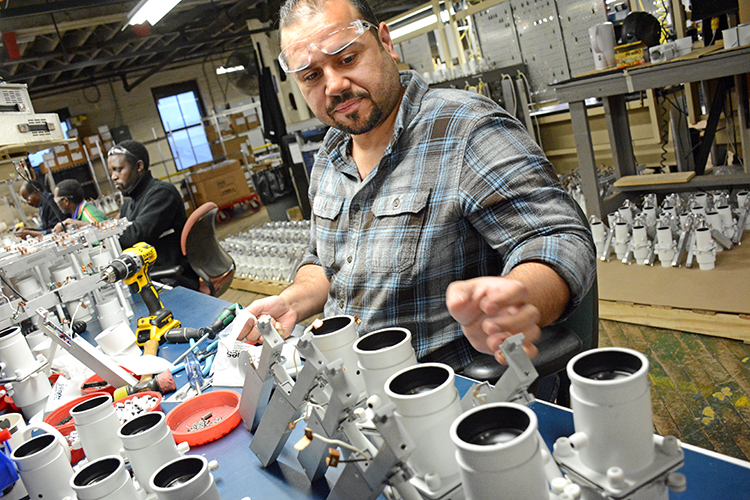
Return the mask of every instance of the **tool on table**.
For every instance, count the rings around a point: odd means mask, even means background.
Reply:
[[[197,329],[191,328],[178,328],[168,331],[165,335],[167,342],[179,343],[188,342],[193,339],[198,338],[195,342],[188,350],[173,361],[172,366],[178,365],[189,353],[194,351],[195,347],[207,338],[213,339],[228,325],[235,319],[238,310],[243,309],[240,304],[234,303],[221,311],[219,315],[210,326]]]
[[[198,394],[201,394],[204,379],[200,363],[193,352],[190,350],[185,359],[185,369],[188,381],[189,384],[196,390]]]
[[[139,382],[133,385],[124,386],[116,389],[112,397],[116,401],[133,394],[146,391],[155,391],[164,395],[176,390],[176,384],[170,371],[167,370],[148,380]]]
[[[169,330],[180,327],[180,322],[173,317],[172,312],[162,304],[148,274],[149,265],[153,263],[157,257],[154,247],[144,242],[140,242],[127,249],[101,271],[102,278],[105,282],[112,283],[122,280],[130,287],[131,292],[140,294],[149,311],[149,316],[139,318],[136,333],[136,343],[142,347],[148,340],[154,339],[161,342],[164,334]]]

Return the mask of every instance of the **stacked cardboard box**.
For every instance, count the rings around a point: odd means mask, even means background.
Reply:
[[[192,189],[197,207],[211,200],[219,206],[224,206],[249,196],[252,194],[239,161],[235,160],[227,160],[208,166],[200,164],[191,168],[191,175]]]

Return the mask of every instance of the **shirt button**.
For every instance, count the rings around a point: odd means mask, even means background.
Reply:
[[[347,258],[347,262],[350,263],[354,260],[353,259],[352,256],[348,256]]]
[[[340,308],[343,308],[344,306],[344,301],[342,300],[340,300],[338,304]]]
[[[360,208],[360,205],[358,204],[356,204],[352,206],[352,209],[354,213],[355,213],[359,212]]]
[[[398,207],[400,203],[399,200],[400,199],[397,199],[393,201],[393,205],[394,207]]]

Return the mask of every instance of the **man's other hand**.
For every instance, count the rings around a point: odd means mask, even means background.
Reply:
[[[505,339],[518,333],[523,333],[525,337],[523,347],[529,357],[533,359],[539,353],[533,343],[539,340],[541,333],[539,325],[541,314],[537,307],[530,303],[530,295],[525,285],[513,279],[498,277],[481,277],[449,284],[446,294],[446,303],[450,313],[462,327],[463,332],[474,348],[481,352],[493,354],[500,363],[507,364],[499,351],[499,347]]]
[[[252,302],[246,309],[257,318],[266,315],[271,316],[274,320],[273,324],[279,333],[283,338],[287,338],[293,331],[298,319],[298,315],[287,303],[281,296],[271,296]],[[255,322],[252,318],[246,322],[241,331],[238,340],[253,343],[262,342],[262,337],[256,326]]]

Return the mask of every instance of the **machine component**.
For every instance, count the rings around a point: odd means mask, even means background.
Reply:
[[[407,463],[409,456],[415,451],[415,444],[398,420],[394,417],[395,405],[391,403],[375,411],[373,421],[383,442],[374,458],[367,462],[354,462],[348,463],[328,496],[328,500],[347,500],[353,498],[365,500],[374,500],[380,497],[386,484],[393,486],[404,500],[421,500],[422,497],[417,490],[409,481],[412,476],[412,472]]]
[[[29,94],[27,84],[20,84],[2,83],[0,86],[0,113],[6,114],[7,113],[34,114],[34,109]]]
[[[517,334],[508,338],[501,344],[500,350],[509,367],[493,387],[486,381],[475,385],[468,391],[462,400],[462,406],[466,409],[486,403],[503,402],[517,402],[523,404],[529,404],[534,401],[533,395],[528,392],[528,388],[538,378],[538,373],[522,346],[524,338],[524,334]]]
[[[469,410],[456,419],[450,427],[450,437],[457,450],[456,458],[459,466],[465,500],[482,500],[496,497],[499,491],[506,498],[521,498],[531,500],[550,500],[551,496],[545,471],[544,443],[539,434],[536,414],[527,407],[513,403],[492,403]],[[546,459],[551,462],[551,456],[546,451]]]
[[[312,333],[307,333],[300,338],[297,343],[297,348],[306,361],[297,377],[293,385],[289,381],[277,385],[250,444],[250,448],[258,458],[263,467],[267,467],[275,461],[286,443],[294,427],[293,423],[300,417],[312,390],[324,383],[322,379],[327,360],[312,342]]]
[[[174,343],[185,343],[194,340],[196,345],[200,343],[207,338],[213,339],[230,324],[234,321],[238,310],[243,307],[236,303],[222,310],[216,319],[210,326],[197,329],[187,327],[172,329],[165,333],[164,338],[167,342]],[[183,358],[176,359],[173,364],[179,363]]]
[[[20,408],[26,418],[30,418],[44,408],[51,389],[49,381],[42,371],[47,365],[47,360],[41,355],[39,359],[35,358],[21,331],[21,327],[9,327],[0,331],[0,368],[5,379],[3,382],[14,400],[14,404]]]
[[[369,333],[359,338],[352,347],[358,358],[357,366],[363,377],[367,394],[371,399],[374,395],[380,398],[383,404],[387,403],[388,399],[385,393],[385,383],[391,375],[407,367],[416,365],[417,361],[415,353],[411,343],[412,336],[410,330],[403,328],[386,328]]]
[[[186,499],[201,500],[221,500],[213,476],[209,473],[209,468],[214,468],[202,455],[189,455],[169,461],[150,477],[149,490],[154,491],[158,500],[182,500]]]
[[[58,141],[62,141],[65,139],[58,114],[52,114],[3,113],[3,119],[0,123],[0,146],[21,145]]]
[[[746,192],[740,192],[737,196],[739,215],[734,235],[732,239],[733,243],[738,244],[740,243],[744,230],[749,229],[750,223],[750,193]]]
[[[568,363],[567,371],[572,384],[570,393],[576,433],[568,438],[559,438],[554,447],[554,458],[572,480],[594,496],[613,499],[668,499],[668,486],[680,491],[684,489],[684,476],[673,472],[683,464],[684,454],[677,439],[670,436],[663,438],[653,435],[648,368],[648,360],[643,354],[624,348],[604,348],[582,352]]]
[[[141,415],[120,427],[118,431],[118,437],[122,441],[125,453],[129,460],[136,479],[141,486],[148,491],[150,487],[149,478],[163,465],[182,456],[166,423],[165,415],[161,412],[149,412]],[[185,446],[181,444],[183,450]]]
[[[180,327],[180,322],[173,317],[171,310],[164,307],[159,298],[155,288],[148,275],[148,268],[157,258],[156,251],[154,247],[144,242],[140,242],[126,250],[101,271],[102,280],[109,283],[113,283],[122,280],[130,287],[131,292],[140,294],[149,311],[149,316],[138,319],[138,324],[136,332],[136,343],[140,346],[153,339],[161,341],[164,334],[168,331]]]
[[[247,350],[240,353],[240,361],[246,369],[246,374],[239,409],[239,414],[249,430],[254,431],[259,424],[268,405],[269,398],[274,386],[276,373],[283,380],[290,379],[283,367],[281,352],[284,341],[272,325],[270,316],[263,316],[257,320],[256,325],[263,338],[263,345],[260,357],[256,367],[250,360]]]
[[[119,387],[138,383],[137,379],[108,357],[102,353],[80,336],[73,336],[72,332],[66,332],[59,324],[56,318],[46,309],[40,308],[35,311],[39,317],[37,326],[56,343],[114,387]]]
[[[73,472],[70,462],[70,457],[66,453],[69,449],[67,441],[60,435],[59,437],[52,434],[43,434],[27,441],[16,449],[11,457],[31,498],[60,499],[67,497],[75,498],[74,493],[69,484]]]
[[[409,458],[408,464],[414,471],[414,477],[409,481],[427,498],[444,498],[460,486],[458,466],[456,462],[456,449],[451,440],[449,431],[452,423],[462,412],[461,402],[454,381],[454,372],[449,366],[438,363],[425,363],[403,369],[389,378],[385,386],[386,393],[396,406],[394,414],[409,435],[419,445]]]
[[[21,322],[34,316],[37,308],[55,310],[60,318],[81,319],[86,307],[93,302],[86,296],[92,293],[98,308],[101,303],[111,299],[119,311],[123,311],[121,317],[132,316],[130,304],[121,290],[122,284],[113,285],[102,283],[91,261],[101,254],[107,253],[104,247],[119,249],[117,238],[130,224],[127,220],[117,219],[70,230],[66,233],[45,235],[41,238],[19,241],[5,248],[0,255],[0,277],[11,292],[0,300],[0,328],[4,328]],[[68,269],[64,276],[61,269]],[[74,309],[66,311],[72,304]]]
[[[140,497],[121,456],[107,456],[90,462],[76,473],[69,482],[75,492],[77,500],[132,500]]]
[[[153,391],[158,392],[164,395],[176,390],[176,385],[172,373],[168,370],[150,379],[116,389],[113,395],[114,400],[119,400],[133,394],[146,391]]]
[[[358,362],[357,356],[353,349],[353,345],[358,339],[357,326],[360,322],[355,316],[341,315],[314,321],[305,331],[313,333],[313,341],[327,359],[331,361],[340,358],[343,362],[346,371],[356,389],[358,394],[364,397],[366,392],[365,383],[361,373],[357,368]]]
[[[119,451],[122,446],[122,442],[117,436],[120,423],[113,404],[113,398],[108,393],[83,401],[70,409],[70,414],[75,423],[75,427],[86,457],[91,461],[110,455],[119,455]]]

